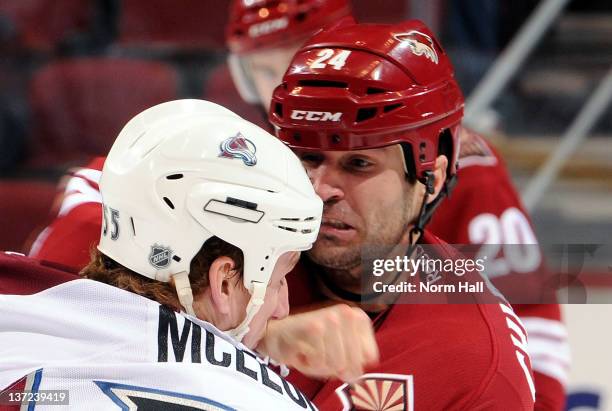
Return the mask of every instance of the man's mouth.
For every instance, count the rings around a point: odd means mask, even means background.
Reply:
[[[322,224],[320,230],[320,238],[335,239],[335,241],[348,242],[354,241],[357,234],[357,230],[352,226],[340,220],[329,218],[322,218]]]
[[[342,221],[334,219],[324,217],[322,220],[322,226],[326,226],[332,228],[345,230],[348,229],[353,229],[352,225],[347,224]]]

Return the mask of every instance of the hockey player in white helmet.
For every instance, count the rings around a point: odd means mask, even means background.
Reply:
[[[262,337],[268,320],[289,315],[285,275],[293,268],[302,250],[309,249],[317,236],[323,207],[298,159],[282,142],[221,106],[201,100],[178,100],[154,106],[133,118],[120,133],[107,158],[100,183],[104,213],[100,242],[90,264],[80,273],[85,279],[72,280],[32,295],[0,295],[3,314],[0,321],[0,389],[30,379],[30,390],[68,390],[70,405],[78,409],[165,409],[177,403],[191,409],[315,409],[305,396],[266,367],[248,348],[254,348]]]

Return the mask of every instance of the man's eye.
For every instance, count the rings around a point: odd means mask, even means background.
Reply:
[[[314,153],[305,153],[301,155],[300,156],[300,160],[307,163],[312,164],[318,164],[322,162],[323,160],[322,156]]]
[[[362,169],[367,168],[373,165],[373,163],[365,159],[359,158],[354,158],[349,161],[349,166],[352,168],[358,169]]]

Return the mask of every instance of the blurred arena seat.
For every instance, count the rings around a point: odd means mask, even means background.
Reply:
[[[377,1],[367,0],[351,0],[351,6],[357,20],[361,22],[374,23],[391,23],[409,17],[411,1],[381,0]]]
[[[30,140],[28,166],[32,168],[53,166],[78,161],[83,161],[90,156],[103,155],[109,150],[118,133],[128,120],[142,110],[162,102],[178,98],[178,76],[174,69],[165,63],[141,60],[106,58],[82,58],[70,60],[62,60],[49,64],[36,73],[31,83],[29,98],[32,112],[32,134]]]
[[[0,239],[0,250],[24,252],[22,248],[28,241],[30,235],[35,229],[44,227],[51,220],[50,211],[56,192],[56,184],[52,182],[25,180],[0,180],[0,225],[2,232]]]
[[[227,64],[220,64],[209,72],[205,80],[203,89],[202,98],[224,106],[228,108],[247,120],[252,122],[265,129],[269,129],[270,125],[267,121],[264,110],[255,105],[246,103],[240,96],[233,83]]]
[[[95,14],[96,0],[0,0],[0,32],[3,43],[11,43],[12,47],[32,49],[38,51],[51,51],[58,44],[87,30]]]
[[[131,47],[165,48],[175,51],[183,49],[224,49],[224,32],[229,6],[229,0],[150,0],[146,1],[136,0],[122,0],[121,5],[118,28],[119,32],[118,44],[122,46]]]

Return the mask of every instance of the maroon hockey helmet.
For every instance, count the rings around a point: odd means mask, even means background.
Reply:
[[[413,158],[417,178],[425,183],[427,174],[433,170],[441,141],[446,141],[446,154],[449,161],[447,181],[455,179],[458,150],[458,130],[463,114],[464,100],[448,57],[430,30],[421,21],[413,20],[393,25],[356,24],[352,18],[347,18],[314,36],[297,52],[280,85],[275,89],[269,112],[269,119],[277,130],[277,136],[293,148],[320,150],[357,150],[400,144],[404,147],[404,154]]]
[[[233,53],[240,54],[268,47],[277,47],[289,42],[304,41],[317,30],[351,13],[348,0],[233,0],[230,6],[230,16],[226,31],[226,43]]]

